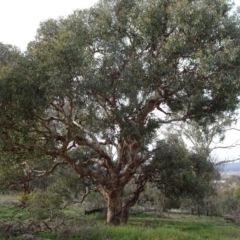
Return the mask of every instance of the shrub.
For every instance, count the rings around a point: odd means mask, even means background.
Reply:
[[[48,191],[34,191],[31,195],[29,199],[29,203],[28,210],[32,217],[39,219],[52,218],[58,216],[60,213],[60,207],[62,203],[62,198],[57,195],[56,193],[52,193]]]

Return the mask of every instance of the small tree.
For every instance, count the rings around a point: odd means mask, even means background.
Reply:
[[[152,149],[156,130],[169,123],[191,119],[204,123],[213,122],[216,115],[222,112],[233,112],[238,105],[240,60],[239,38],[239,14],[230,15],[231,5],[227,0],[182,0],[156,0],[152,1],[120,0],[103,0],[89,10],[77,11],[65,19],[49,20],[41,24],[34,42],[29,43],[27,52],[23,53],[8,45],[0,44],[0,108],[1,146],[3,151],[30,153],[44,155],[52,167],[41,174],[49,173],[62,164],[69,164],[80,177],[91,184],[91,189],[100,193],[108,203],[107,222],[117,224],[126,219],[125,214],[143,191],[146,181],[139,181],[136,174],[141,166],[152,160],[156,151]],[[123,202],[122,197],[125,186],[132,178],[136,178],[136,188],[128,199]],[[77,149],[81,153],[78,159],[71,155],[72,149]],[[34,158],[35,164],[40,163],[40,158]]]
[[[174,140],[170,138],[170,139],[160,141],[158,144],[159,149],[157,151],[150,165],[143,167],[145,172],[144,174],[146,177],[149,173],[149,180],[155,183],[162,191],[166,197],[173,198],[185,197],[190,198],[199,202],[202,201],[206,193],[206,192],[210,190],[210,182],[215,172],[215,169],[213,163],[209,162],[207,158],[199,154],[193,153],[188,150],[187,149],[182,142],[180,142],[176,139]]]

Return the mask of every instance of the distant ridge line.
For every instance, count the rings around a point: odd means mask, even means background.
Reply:
[[[240,162],[236,162],[232,163],[227,163],[220,165],[220,171],[224,172],[233,171],[240,171]]]

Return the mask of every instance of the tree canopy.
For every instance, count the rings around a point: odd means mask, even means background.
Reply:
[[[0,108],[1,150],[13,154],[21,154],[28,158],[33,158],[36,165],[41,163],[42,157],[52,164],[52,168],[42,170],[41,174],[51,173],[56,166],[68,163],[82,179],[91,179],[95,184],[92,190],[100,192],[108,203],[108,211],[107,222],[117,224],[124,220],[124,204],[121,197],[125,186],[134,176],[141,165],[153,159],[155,152],[154,143],[158,129],[174,121],[196,120],[200,125],[215,121],[215,116],[223,112],[232,113],[239,104],[240,77],[240,45],[239,14],[230,14],[231,6],[230,2],[225,0],[155,0],[151,1],[121,0],[103,0],[90,9],[77,11],[63,19],[50,19],[42,23],[37,31],[36,40],[28,44],[27,52],[21,53],[14,46],[0,44]]]

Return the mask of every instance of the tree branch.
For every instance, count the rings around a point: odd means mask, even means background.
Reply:
[[[225,149],[230,148],[228,149],[233,148],[240,145],[240,144],[232,144],[234,145],[224,146],[216,146],[211,149],[210,149],[209,153],[216,149]]]

